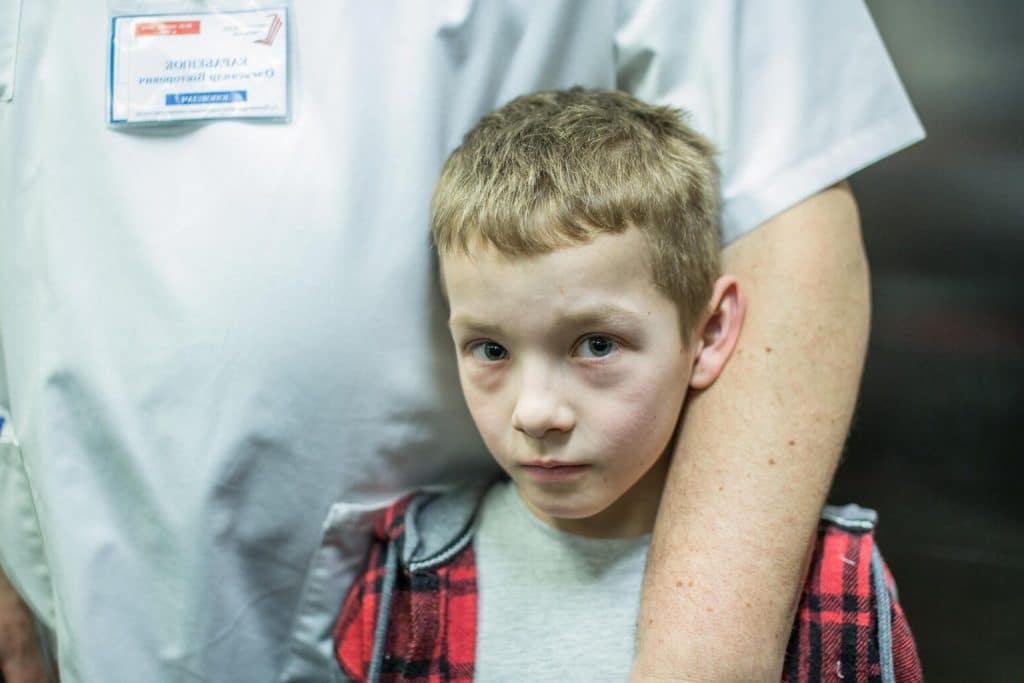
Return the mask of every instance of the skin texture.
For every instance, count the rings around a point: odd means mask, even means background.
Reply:
[[[723,267],[738,278],[749,303],[745,325],[731,362],[709,390],[691,393],[659,512],[647,568],[632,681],[779,681],[808,547],[850,425],[863,365],[870,320],[869,280],[856,205],[848,185],[841,182],[779,215],[725,249]]]
[[[734,278],[720,277],[698,328],[682,336],[678,305],[654,285],[648,259],[649,245],[642,232],[632,229],[620,234],[602,234],[590,242],[531,257],[505,257],[489,246],[441,256],[460,377],[471,414],[492,455],[516,483],[518,493],[538,518],[556,528],[591,537],[623,537],[651,532],[667,470],[668,450],[688,387],[705,388],[718,376],[738,338],[744,307]]]

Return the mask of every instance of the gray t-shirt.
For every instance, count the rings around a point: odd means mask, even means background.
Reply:
[[[499,681],[551,681],[568,682],[626,681],[631,666],[642,579],[650,537],[599,540],[559,531],[538,520],[525,506],[511,482],[501,482],[490,489],[482,505],[474,546],[477,554],[479,605],[475,682],[484,683]]]

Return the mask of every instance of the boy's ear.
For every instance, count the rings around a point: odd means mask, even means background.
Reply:
[[[723,276],[716,281],[708,312],[696,334],[695,341],[697,348],[689,384],[693,389],[705,389],[713,383],[723,370],[737,343],[745,315],[746,303],[736,278],[732,276]]]

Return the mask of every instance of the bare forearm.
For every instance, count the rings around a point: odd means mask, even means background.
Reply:
[[[653,539],[640,618],[634,680],[778,681],[804,569],[804,560],[849,427],[861,375],[869,325],[868,275],[855,203],[845,183],[821,193],[777,217],[725,250],[724,269],[739,278],[747,297],[747,318],[735,355],[715,385],[689,400]]]
[[[34,626],[31,614],[14,589],[0,568],[0,680],[10,683],[46,683],[46,678],[42,660],[36,643]]]

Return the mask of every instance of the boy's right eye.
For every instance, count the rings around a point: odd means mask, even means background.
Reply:
[[[473,355],[479,360],[486,362],[494,362],[504,360],[508,355],[507,350],[501,345],[496,342],[490,341],[483,341],[473,344],[470,350]]]

